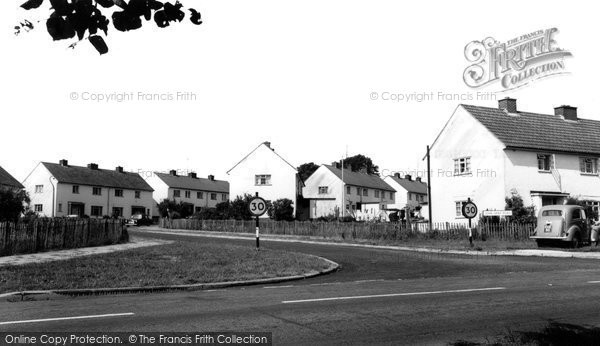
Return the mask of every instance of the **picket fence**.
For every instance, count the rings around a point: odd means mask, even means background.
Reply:
[[[44,219],[23,223],[0,223],[0,256],[40,252],[53,249],[66,249],[113,244],[123,241],[127,238],[127,231],[122,221],[109,219],[78,219],[74,220],[66,219]]]
[[[431,231],[426,223],[416,223],[409,226],[405,224],[385,222],[352,222],[276,221],[265,219],[260,219],[260,230],[262,234],[306,236],[336,239],[377,240],[398,240],[412,238],[428,238],[459,239],[468,237],[469,231],[465,224],[455,223],[434,223]],[[159,226],[163,228],[190,230],[201,230],[218,232],[255,233],[255,220],[232,220],[160,219]],[[535,228],[535,224],[524,224],[504,222],[497,224],[477,224],[471,235],[476,239],[485,240],[489,239],[506,240],[528,240]]]

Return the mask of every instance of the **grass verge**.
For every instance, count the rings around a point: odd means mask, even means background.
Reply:
[[[178,285],[232,281],[279,277],[303,274],[328,268],[328,263],[316,257],[302,254],[264,249],[257,251],[253,248],[231,245],[221,245],[181,242],[170,244],[117,252],[108,254],[80,257],[67,260],[17,266],[0,267],[0,293],[30,290],[132,287],[141,287],[167,285]]]
[[[600,328],[595,326],[584,326],[550,321],[544,328],[538,331],[528,332],[508,330],[503,334],[492,338],[488,338],[485,342],[480,342],[461,340],[454,342],[448,344],[454,346],[503,345],[598,345],[600,338]]]

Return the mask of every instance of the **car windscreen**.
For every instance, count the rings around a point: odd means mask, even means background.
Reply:
[[[560,210],[546,210],[542,212],[542,216],[562,216],[562,211]]]

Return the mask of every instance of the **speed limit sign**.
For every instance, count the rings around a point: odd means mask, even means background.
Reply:
[[[462,213],[464,217],[470,219],[474,218],[477,214],[478,213],[478,209],[476,205],[472,202],[471,203],[470,199],[465,203],[463,204],[462,209]]]
[[[267,209],[267,207],[266,203],[264,199],[260,197],[254,197],[249,203],[249,209],[250,213],[254,216],[261,216],[266,213]]]

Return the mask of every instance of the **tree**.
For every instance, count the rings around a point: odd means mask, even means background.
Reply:
[[[22,190],[17,191],[10,189],[0,189],[0,222],[10,221],[11,222],[16,222],[22,214],[24,214],[27,209],[26,206],[30,203],[30,199],[26,191]]]
[[[306,181],[320,166],[316,164],[313,162],[308,162],[310,163],[305,163],[297,167],[298,173],[299,176],[302,181]]]
[[[101,55],[108,52],[108,47],[100,33],[101,31],[107,37],[110,21],[103,12],[114,6],[118,7],[112,14],[112,23],[115,29],[125,32],[142,28],[142,17],[147,21],[153,19],[159,28],[164,28],[175,22],[181,22],[185,17],[182,4],[178,1],[174,3],[153,0],[49,0],[52,11],[46,21],[46,28],[53,40],[65,40],[77,37],[77,41],[71,44],[69,48],[74,48],[80,42],[87,39]],[[30,21],[26,20],[15,26],[15,35],[20,34],[22,30],[27,31],[31,30],[35,27]],[[20,6],[26,10],[38,9],[45,0],[28,0]],[[191,22],[199,26],[202,22],[200,13],[193,8],[189,8]]]
[[[372,159],[368,157],[360,154],[344,159],[344,166],[349,166],[352,172],[364,172],[370,174],[379,174],[379,167],[373,163]]]
[[[279,199],[273,202],[268,210],[268,214],[270,218],[276,221],[294,221],[294,211],[293,202],[289,199],[283,198],[285,199]]]
[[[169,217],[174,219],[179,218],[185,218],[192,215],[193,211],[191,208],[191,204],[187,203],[179,202],[179,203],[174,200],[165,199],[159,203],[158,206],[159,213],[161,217]]]
[[[573,196],[569,196],[566,200],[565,204],[570,205],[578,205],[584,208],[585,210],[586,217],[589,219],[594,219],[594,220],[598,218],[598,213],[594,209],[591,203],[590,203],[586,200],[581,199],[578,197]]]
[[[505,198],[505,206],[506,210],[512,210],[513,214],[513,220],[522,223],[526,223],[535,222],[536,218],[533,206],[525,207],[522,197],[515,190],[511,190],[511,196]]]

